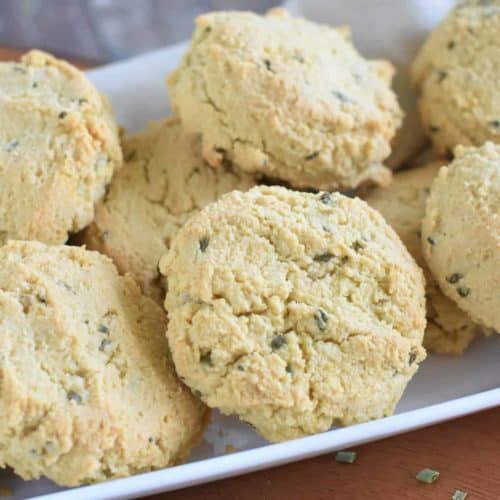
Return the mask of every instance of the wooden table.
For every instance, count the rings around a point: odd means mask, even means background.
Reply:
[[[351,465],[336,463],[332,454],[251,474],[152,497],[156,500],[212,500],[227,499],[236,500],[257,499],[264,500],[327,499],[331,500],[450,499],[456,488],[469,492],[468,499],[494,500],[500,498],[500,407],[446,423],[355,448],[358,454],[356,462]],[[425,466],[440,471],[441,475],[437,482],[431,485],[423,485],[416,481],[415,474]],[[0,60],[17,59],[21,52],[15,49],[0,47]],[[74,61],[79,67],[88,67],[88,62]]]

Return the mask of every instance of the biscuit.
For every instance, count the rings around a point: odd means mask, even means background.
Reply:
[[[422,122],[438,153],[450,153],[456,144],[481,146],[487,140],[500,143],[500,105],[498,81],[500,80],[500,66],[496,63],[500,58],[500,0],[491,0],[486,2],[466,2],[454,9],[448,16],[431,34],[420,51],[412,66],[412,78],[420,95],[419,105]]]
[[[162,123],[153,124],[143,132],[124,142],[125,166],[113,179],[105,199],[96,208],[95,220],[85,232],[83,240],[89,248],[97,250],[112,257],[121,273],[130,272],[142,287],[143,291],[162,303],[164,296],[158,271],[158,259],[168,251],[171,239],[189,217],[207,204],[215,200],[223,194],[235,189],[246,190],[255,184],[251,176],[233,171],[227,164],[218,169],[211,169],[201,158],[199,136],[183,134],[178,118],[171,118]]]
[[[75,485],[119,477],[177,464],[186,458],[192,446],[198,442],[207,419],[207,410],[176,377],[164,335],[167,323],[164,311],[150,299],[143,296],[132,278],[120,276],[109,258],[77,247],[49,246],[36,242],[9,242],[0,249],[0,462],[0,467],[11,467],[26,480],[45,476],[62,485]]]
[[[9,239],[39,240],[51,244],[65,243],[69,232],[76,232],[91,222],[94,214],[94,203],[101,198],[114,170],[121,165],[122,158],[117,128],[108,103],[78,69],[41,51],[30,51],[17,63],[0,63],[0,171],[0,245]]]
[[[469,345],[479,331],[478,326],[452,301],[443,295],[428,269],[421,248],[421,222],[425,213],[425,203],[433,180],[444,162],[436,161],[422,167],[400,172],[393,177],[393,181],[387,189],[374,189],[365,198],[368,204],[380,212],[397,233],[411,254],[419,265],[423,269],[426,281],[427,311],[427,324],[424,340],[424,346],[429,350],[443,354],[461,354]]]
[[[476,322],[500,333],[500,146],[490,142],[478,148],[458,146],[455,150],[455,158],[448,167],[443,167],[434,181],[426,205],[426,212],[422,224],[422,243],[423,253],[429,267],[441,290]]]
[[[349,29],[335,29],[290,16],[278,8],[264,17],[248,12],[217,12],[198,17],[192,42],[180,65],[168,78],[169,96],[187,131],[202,134],[203,155],[210,165],[217,167],[230,160],[243,171],[285,181],[295,188],[331,189],[352,188],[366,181],[386,185],[390,180],[390,171],[381,164],[390,153],[390,142],[401,123],[402,113],[390,85],[394,68],[386,61],[368,61],[361,57],[351,43]]]
[[[235,414],[252,425],[269,441],[280,441],[327,430],[333,425],[346,425],[388,415],[392,412],[406,385],[425,356],[422,341],[425,325],[424,283],[422,273],[396,235],[379,213],[360,200],[326,192],[315,194],[295,192],[281,187],[259,186],[245,193],[234,192],[209,205],[187,222],[174,238],[169,253],[160,260],[160,271],[169,279],[165,306],[169,313],[168,338],[177,372],[192,389],[199,392],[203,401],[227,414]]]

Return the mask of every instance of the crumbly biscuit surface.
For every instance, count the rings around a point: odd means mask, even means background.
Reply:
[[[479,146],[488,141],[500,142],[500,95],[498,83],[500,79],[500,0],[491,0],[487,2],[467,2],[451,11],[447,18],[434,30],[424,44],[413,65],[412,74],[415,85],[420,93],[419,104],[422,121],[437,151],[441,153],[451,153],[457,144]]]
[[[379,211],[395,230],[416,261],[423,268],[426,281],[427,311],[427,325],[424,340],[424,346],[432,351],[444,354],[462,354],[473,340],[479,331],[479,327],[451,300],[442,294],[436,282],[429,271],[421,250],[421,223],[425,213],[425,205],[431,185],[439,170],[445,163],[441,161],[436,161],[424,166],[399,173],[394,176],[393,181],[389,187],[385,189],[379,188],[372,191],[365,198],[368,204]]]
[[[225,193],[236,189],[247,190],[255,184],[249,175],[236,172],[227,166],[216,169],[210,168],[201,158],[198,136],[184,134],[177,118],[169,118],[165,122],[150,125],[145,131],[125,141],[124,146],[125,166],[114,178],[104,201],[97,206],[95,220],[85,233],[84,240],[88,247],[111,256],[122,273],[129,272],[134,276],[145,292],[161,302],[164,297],[158,271],[158,259],[168,250],[171,239],[190,216]]]
[[[91,222],[94,214],[94,203],[101,198],[114,170],[120,166],[122,158],[117,129],[108,103],[78,69],[41,51],[30,51],[17,63],[0,63],[0,244],[9,239],[31,239],[53,244],[65,242],[69,232],[76,232]]]
[[[168,278],[168,291],[165,304],[169,314],[168,337],[177,371],[208,405],[239,416],[250,423],[270,441],[279,441],[326,430],[333,424],[350,424],[390,414],[425,353],[422,344],[425,321],[424,287],[422,273],[396,235],[379,214],[360,200],[325,192],[316,195],[296,192],[283,188],[260,186],[245,193],[233,192],[207,207],[187,222],[175,237],[170,252],[160,260],[160,270]]]
[[[207,417],[205,408],[176,377],[165,338],[166,318],[161,308],[142,294],[132,278],[119,276],[108,257],[76,247],[46,246],[38,242],[11,242],[0,248],[0,434],[0,467],[9,466],[26,480],[46,476],[62,485],[74,485],[119,477],[176,464],[183,460],[200,437]]]
[[[500,332],[500,145],[488,143],[478,148],[458,146],[455,150],[455,159],[448,167],[441,169],[431,188],[422,225],[422,245],[424,256],[434,276],[443,292],[449,297],[476,322]]]
[[[353,188],[365,181],[386,184],[390,179],[390,173],[381,163],[390,153],[390,142],[401,122],[402,113],[390,85],[393,69],[387,61],[367,61],[360,56],[351,43],[349,29],[335,29],[290,16],[280,11],[273,11],[265,17],[246,12],[218,12],[198,17],[192,42],[180,65],[168,79],[169,96],[187,131],[202,133],[204,158],[215,167],[229,160],[245,171],[283,180],[298,188]]]

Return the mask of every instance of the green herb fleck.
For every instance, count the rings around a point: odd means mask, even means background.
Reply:
[[[455,45],[456,45],[455,41],[452,40],[448,42],[447,47],[450,50],[454,49]]]
[[[326,192],[322,192],[320,196],[320,201],[325,204],[328,205],[332,205],[333,203],[333,199],[330,192],[324,191]]]
[[[88,100],[85,98],[78,98],[77,103],[78,101],[78,105],[81,105],[85,103],[88,103]]]
[[[271,344],[271,349],[276,350],[287,344],[287,341],[285,336],[281,334],[278,334],[272,339]]]
[[[19,141],[17,140],[12,140],[7,146],[7,152],[13,152],[19,145]]]
[[[354,252],[358,252],[366,247],[365,243],[360,240],[355,240],[352,245],[352,248],[356,251]]]
[[[324,263],[329,262],[333,257],[334,259],[334,255],[329,252],[323,252],[325,253],[318,254],[313,257],[313,259],[315,262],[319,262]]]
[[[149,443],[153,443],[154,442],[154,438],[153,437],[149,437],[148,440]]]
[[[38,83],[36,81],[32,83],[32,88],[36,88],[38,87]]]
[[[72,390],[71,390],[67,393],[67,397],[69,401],[73,401],[77,404],[82,404],[82,400],[83,402],[81,395],[76,392]]]
[[[264,59],[264,63],[265,65],[267,70],[274,73],[274,71],[272,67],[271,61],[268,59]]]
[[[46,299],[41,293],[37,293],[36,296],[36,298],[40,303],[47,304],[47,300]]]
[[[16,72],[24,74],[28,73],[27,72],[27,71],[24,67],[16,65],[17,66],[13,66],[13,70]]]
[[[199,241],[199,247],[201,252],[205,252],[209,244],[209,238],[207,237],[202,237]]]
[[[348,262],[349,260],[349,256],[347,255],[343,255],[341,258],[341,263],[344,264]]]
[[[489,126],[496,129],[500,129],[500,120],[496,120],[496,119],[489,122]]]
[[[453,494],[451,498],[451,500],[464,500],[467,498],[468,494],[467,492],[457,489]]]
[[[427,241],[430,245],[434,246],[436,242],[435,241],[430,235],[428,238],[427,236]]]
[[[454,284],[458,282],[459,280],[463,278],[463,274],[457,272],[452,274],[447,277],[446,278],[446,279],[449,283]]]
[[[304,63],[305,61],[302,55],[300,54],[296,54],[291,58],[300,63]]]
[[[411,350],[409,354],[409,365],[412,365],[415,361],[417,357],[417,352],[413,350]]]
[[[214,151],[220,154],[224,154],[228,151],[225,148],[221,147],[216,147],[215,146]]]
[[[135,159],[137,153],[136,150],[132,150],[129,152],[125,155],[125,161],[128,162],[129,162]]]
[[[200,358],[200,362],[207,365],[212,366],[212,362],[211,355],[212,355],[211,351],[208,351],[204,353],[201,353]]]
[[[443,71],[438,71],[437,77],[438,83],[440,83],[445,79],[446,79],[448,75],[447,72]]]
[[[430,125],[429,129],[431,133],[436,133],[440,131],[440,128],[435,126]]]
[[[323,309],[319,308],[314,314],[314,319],[316,323],[319,330],[323,332],[326,329],[328,320],[328,315]]]
[[[199,390],[194,390],[192,391],[194,395],[198,398],[201,398],[202,394]]]
[[[459,295],[463,298],[467,297],[470,294],[471,290],[470,288],[460,285],[462,286],[457,287],[457,291]]]
[[[293,369],[291,365],[292,364],[287,364],[285,369],[287,373],[292,374],[293,374]]]
[[[343,93],[339,91],[334,90],[332,93],[334,96],[342,102],[345,103],[352,103],[353,101],[348,96]]]
[[[321,151],[315,151],[309,154],[310,155],[305,156],[305,160],[308,161],[312,160],[319,156],[320,152]]]
[[[433,483],[439,478],[440,474],[439,472],[428,468],[424,468],[426,469],[423,469],[417,473],[416,478],[419,482],[427,484],[431,484]]]
[[[244,367],[241,365],[237,365],[237,369],[240,371],[244,371]]]
[[[109,328],[102,324],[99,324],[97,328],[99,332],[107,334],[109,333]]]
[[[99,349],[101,352],[105,351],[107,346],[111,345],[111,340],[107,339],[103,339],[100,344]]]
[[[338,451],[335,456],[335,461],[338,463],[347,464],[351,464],[355,462],[357,457],[357,453],[353,451]]]
[[[65,111],[63,111],[59,113],[58,118],[61,119],[65,118],[67,116],[67,112]]]

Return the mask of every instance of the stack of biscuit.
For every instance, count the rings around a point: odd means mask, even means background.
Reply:
[[[500,94],[496,53],[500,50],[500,1],[488,6],[473,1],[454,10],[427,40],[412,69],[423,119],[437,157],[431,164],[393,174],[383,163],[395,145],[403,114],[390,87],[393,70],[389,62],[364,60],[351,43],[349,28],[321,26],[276,9],[263,16],[245,12],[220,12],[199,16],[190,46],[176,70],[168,78],[168,91],[175,114],[121,141],[108,103],[78,70],[46,53],[31,51],[18,63],[0,64],[0,104],[9,120],[0,121],[0,245],[0,460],[0,466],[9,466],[26,479],[45,476],[63,485],[78,485],[161,468],[183,462],[201,438],[212,408],[238,416],[271,442],[281,441],[390,415],[428,350],[461,354],[477,335],[500,330],[500,145]],[[82,230],[71,246],[65,245],[68,235]]]

